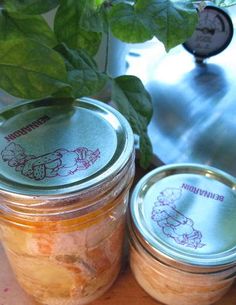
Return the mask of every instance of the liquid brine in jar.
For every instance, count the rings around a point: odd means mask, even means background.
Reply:
[[[2,243],[12,268],[21,287],[39,303],[50,305],[75,305],[86,304],[102,295],[114,282],[120,270],[121,265],[126,213],[129,191],[134,175],[134,150],[133,136],[130,126],[121,114],[109,106],[94,100],[85,98],[80,100],[62,100],[52,99],[29,102],[16,106],[1,113],[0,141],[0,165],[1,169],[0,184],[0,234]]]

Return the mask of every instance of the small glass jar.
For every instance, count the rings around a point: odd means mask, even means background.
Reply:
[[[2,244],[21,287],[39,303],[50,305],[78,305],[88,303],[102,295],[114,282],[120,272],[128,196],[134,174],[133,134],[126,120],[114,109],[95,100],[87,99],[68,101],[69,105],[60,100],[49,99],[25,104],[4,112],[1,117],[5,119],[2,124],[1,156],[0,165],[3,173],[0,180],[0,194],[1,198],[0,215],[0,229]]]
[[[213,304],[225,294],[234,282],[236,271],[236,240],[235,233],[236,219],[235,200],[236,196],[235,191],[236,182],[234,178],[214,168],[195,164],[180,164],[176,165],[164,166],[154,170],[141,179],[135,188],[131,199],[129,223],[130,265],[135,278],[142,288],[155,299],[165,304],[172,305],[206,305]]]

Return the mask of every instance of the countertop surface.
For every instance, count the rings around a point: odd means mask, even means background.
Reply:
[[[236,150],[236,126],[235,121],[236,106],[235,102],[236,96],[236,63],[235,59],[236,39],[235,34],[230,44],[224,51],[217,55],[209,58],[202,64],[196,64],[193,56],[180,45],[166,53],[162,44],[154,39],[149,42],[132,46],[127,57],[127,74],[139,76],[152,98],[154,113],[148,131],[153,147],[154,154],[166,164],[179,163],[199,163],[213,166],[236,176],[236,164],[235,160]],[[236,23],[236,6],[229,9],[234,26]]]

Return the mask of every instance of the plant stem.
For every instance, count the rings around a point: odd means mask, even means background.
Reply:
[[[108,68],[109,52],[109,48],[110,34],[109,29],[106,34],[106,43],[105,58],[105,62],[104,71],[107,75],[108,73]]]

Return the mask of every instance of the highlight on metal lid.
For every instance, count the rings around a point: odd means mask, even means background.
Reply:
[[[155,169],[142,178],[136,186],[132,195],[130,205],[131,225],[136,236],[145,249],[158,259],[166,261],[171,264],[178,263],[188,266],[208,267],[213,268],[235,264],[236,260],[236,179],[224,172],[212,167],[196,164],[178,164],[163,166]]]
[[[133,151],[133,133],[126,119],[117,111],[104,103],[92,99],[84,98],[75,100],[50,98],[43,100],[23,103],[0,113],[0,191],[28,195],[43,195],[66,194],[86,189],[99,184],[120,171],[127,163]]]

